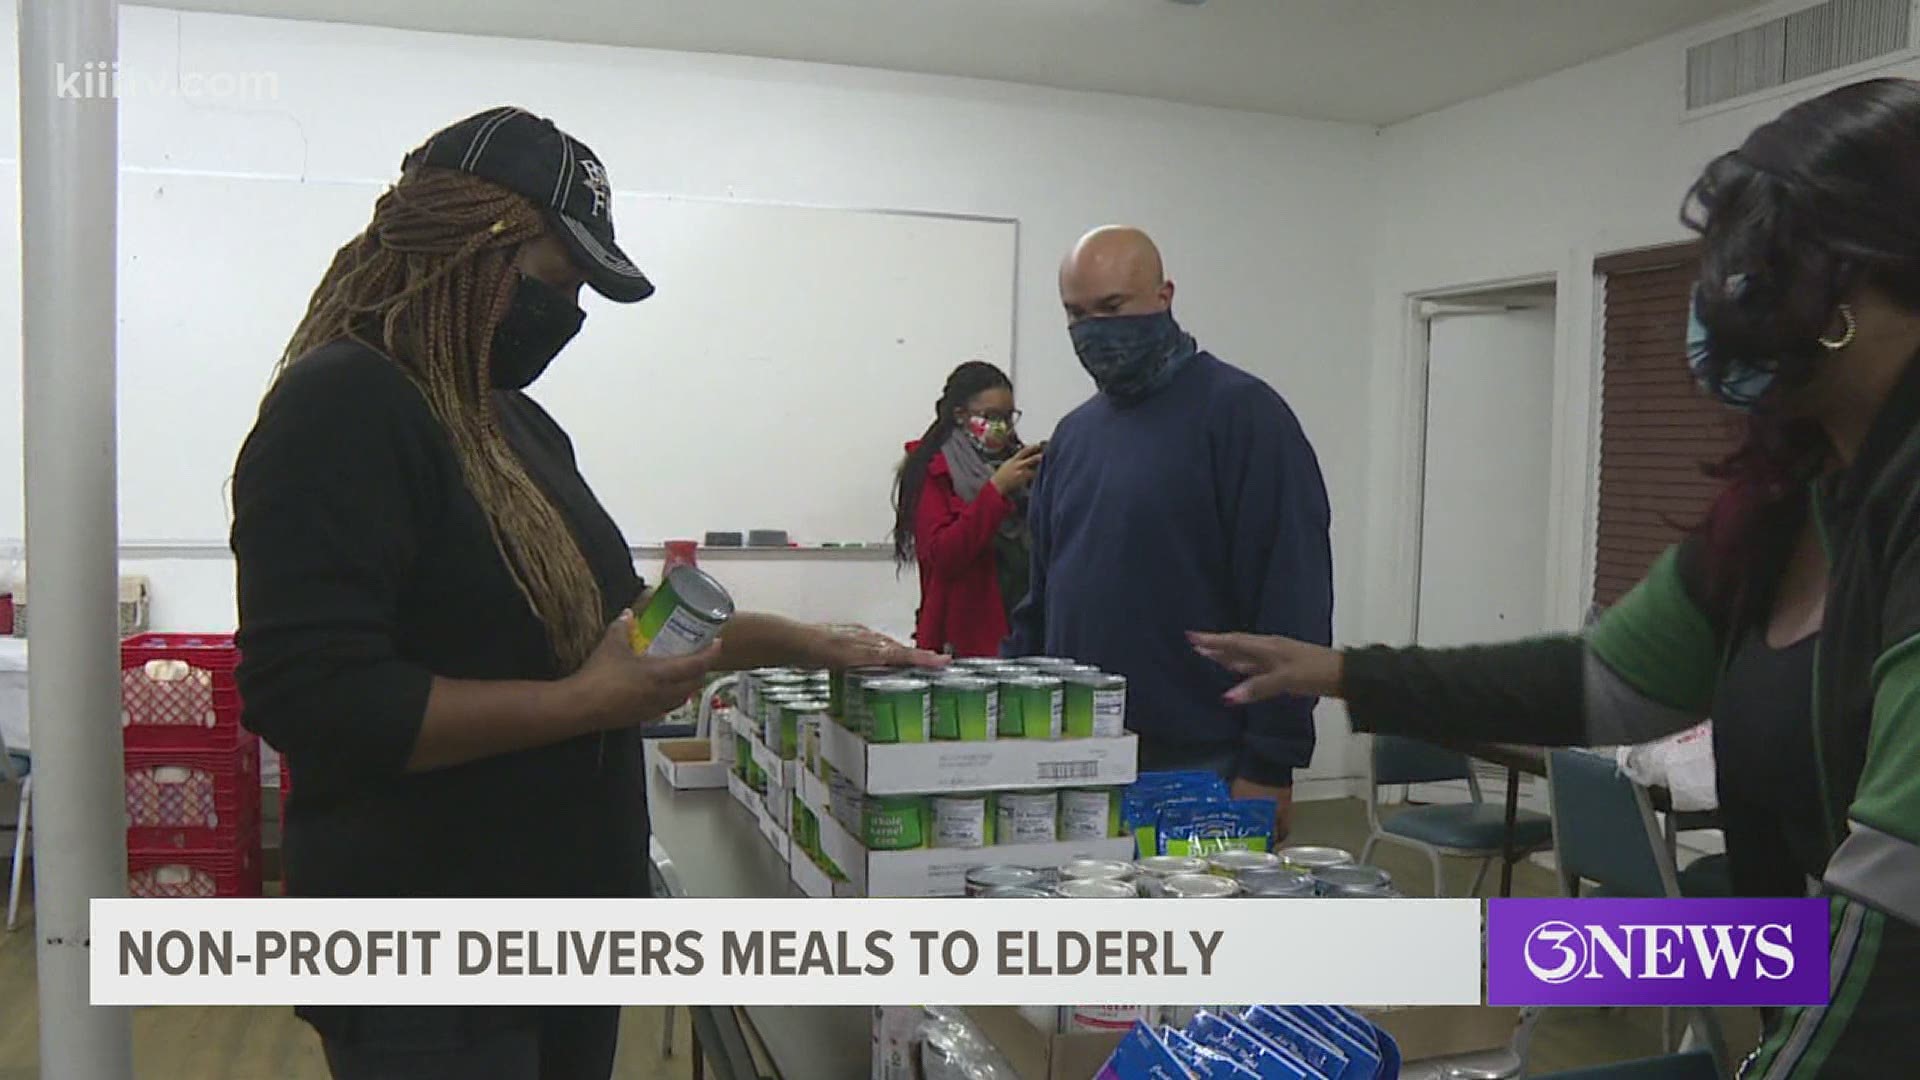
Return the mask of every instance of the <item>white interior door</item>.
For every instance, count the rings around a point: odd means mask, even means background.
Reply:
[[[1536,633],[1545,627],[1553,420],[1554,314],[1551,304],[1518,310],[1480,309],[1442,310],[1430,319],[1427,409],[1416,638],[1420,644],[1440,646],[1510,639]]]

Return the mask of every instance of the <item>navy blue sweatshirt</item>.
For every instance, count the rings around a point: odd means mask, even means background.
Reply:
[[[1315,742],[1311,700],[1298,698],[1233,709],[1221,700],[1236,678],[1192,651],[1186,630],[1245,631],[1278,634],[1322,644],[1331,643],[1332,585],[1328,498],[1316,455],[1291,409],[1266,383],[1203,352],[1183,364],[1168,385],[1144,401],[1124,407],[1099,394],[1065,417],[1049,442],[1031,499],[1032,577],[1030,592],[1015,614],[1007,654],[1064,655],[1129,678],[1128,726],[1141,734],[1197,748],[1238,748],[1238,776],[1260,783],[1288,784],[1292,769],[1309,765]]]

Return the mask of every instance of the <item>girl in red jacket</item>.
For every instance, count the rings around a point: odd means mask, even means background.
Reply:
[[[922,592],[915,639],[921,648],[963,656],[997,656],[1013,608],[1026,594],[1029,567],[1024,498],[1040,463],[1041,446],[1022,447],[1013,429],[1018,417],[1011,382],[999,368],[973,360],[961,365],[948,377],[931,424],[921,439],[910,443],[896,479],[894,545],[898,564],[918,561]]]

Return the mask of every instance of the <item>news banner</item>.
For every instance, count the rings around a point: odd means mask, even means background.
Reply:
[[[92,907],[92,1000],[95,1005],[238,1004],[737,1004],[741,1005],[1042,1004],[1067,1000],[1148,1000],[1178,1006],[1230,1001],[1371,1006],[1482,1004],[1502,1005],[1801,1005],[1825,1003],[1829,991],[1827,903],[1823,900],[1492,900],[1483,915],[1479,900],[1331,900],[1310,904],[1195,905],[1172,900],[1009,901],[848,899],[800,904],[781,900],[282,900],[95,900]]]

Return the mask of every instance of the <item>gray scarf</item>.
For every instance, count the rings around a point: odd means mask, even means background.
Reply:
[[[965,431],[955,430],[949,434],[942,448],[950,471],[955,491],[965,502],[973,502],[1005,459],[996,460],[988,459]],[[1015,512],[1004,518],[999,528],[1001,536],[1009,540],[1026,543],[1025,499],[1017,499]]]

